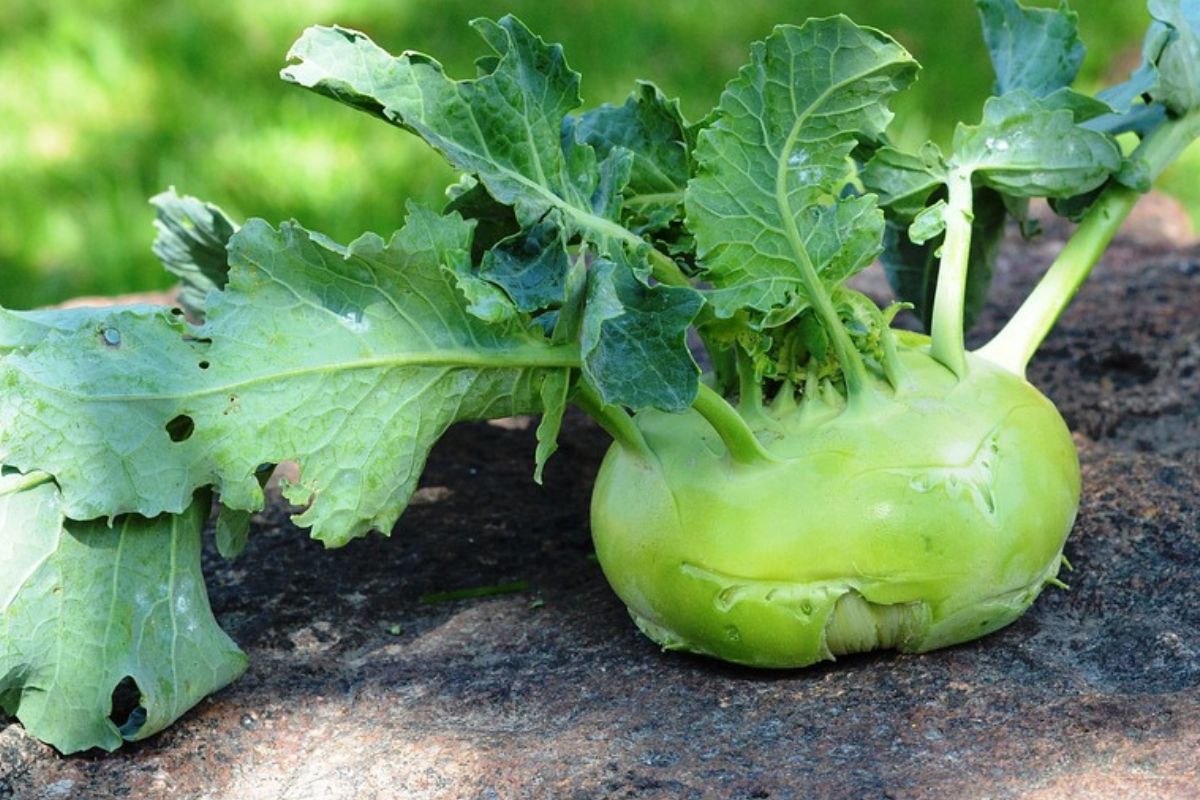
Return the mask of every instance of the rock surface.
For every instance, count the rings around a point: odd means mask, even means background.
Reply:
[[[1047,590],[1022,621],[979,642],[921,656],[874,655],[798,672],[757,672],[658,650],[637,633],[592,560],[587,521],[589,487],[606,439],[584,419],[572,418],[542,488],[531,483],[533,430],[521,424],[460,426],[437,447],[417,499],[390,540],[378,536],[329,553],[292,526],[278,503],[260,516],[245,554],[232,564],[205,557],[217,619],[250,655],[250,672],[157,737],[114,753],[63,758],[28,737],[14,721],[0,721],[0,798],[289,798],[923,798],[960,797],[1023,798],[1196,797],[1200,795],[1200,383],[1200,253],[1139,237],[1119,240],[1039,355],[1029,377],[1058,404],[1078,438],[1085,492],[1069,545],[1071,591]],[[986,334],[1017,302],[1056,250],[1052,239],[1015,248],[982,326]],[[514,581],[527,581],[527,591],[472,600],[421,602],[431,592]]]

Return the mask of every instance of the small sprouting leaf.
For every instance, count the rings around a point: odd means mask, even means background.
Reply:
[[[654,407],[665,410],[681,410],[690,406],[698,390],[699,370],[687,346],[687,330],[703,304],[701,296],[693,289],[660,285],[651,287],[638,277],[629,263],[601,258],[593,264],[588,275],[587,301],[582,322],[581,344],[584,374],[606,404],[618,404],[636,408]]]
[[[668,100],[654,84],[640,80],[635,90],[621,107],[607,104],[567,119],[568,132],[578,140],[591,145],[599,157],[604,158],[615,148],[623,148],[633,154],[632,172],[625,188],[624,205],[624,223],[638,233],[660,230],[682,215],[683,194],[691,171],[691,132],[680,111],[678,100]]]
[[[125,740],[142,739],[168,726],[205,696],[228,684],[245,670],[246,658],[217,624],[209,607],[200,561],[201,530],[210,508],[205,494],[182,514],[149,520],[133,516],[119,518],[111,528],[105,520],[84,523],[65,521],[58,488],[51,482],[30,485],[29,477],[14,473],[0,479],[0,641],[0,708],[19,718],[30,733],[67,754],[97,747],[112,751]],[[127,720],[110,720],[112,692],[125,678],[132,678],[140,691],[140,708]]]
[[[986,101],[982,123],[974,126],[959,125],[954,137],[953,154],[949,160],[951,167],[972,172],[978,182],[1017,197],[1067,197],[1086,192],[1101,184],[1121,167],[1122,156],[1114,140],[1105,134],[1086,129],[1076,124],[1072,111],[1065,108],[1049,110],[1025,91],[1021,90]]]
[[[984,38],[996,75],[996,95],[1004,95],[1016,90],[1025,90],[1035,97],[1042,97],[1071,84],[1083,63],[1085,48],[1078,35],[1078,16],[1064,4],[1057,8],[1024,8],[1015,0],[976,0],[982,24]]]
[[[860,173],[860,177],[867,191],[876,193],[889,218],[911,220],[924,209],[930,195],[945,184],[947,177],[947,170],[944,158],[936,144],[928,142],[917,155],[907,153],[892,147],[879,148]]]
[[[858,27],[843,17],[809,21],[801,27],[781,26],[751,49],[751,61],[722,93],[717,119],[700,133],[696,153],[698,172],[689,184],[685,199],[689,226],[696,237],[697,253],[715,290],[708,297],[723,317],[745,306],[765,313],[779,306],[801,307],[805,301],[800,265],[808,262],[828,287],[870,263],[878,253],[883,227],[883,216],[874,206],[874,197],[841,198],[850,173],[849,155],[861,141],[877,142],[892,116],[885,102],[912,81],[918,68],[907,51],[878,31]]]
[[[943,234],[946,226],[945,215],[947,204],[945,200],[938,200],[937,202],[918,213],[908,229],[908,237],[914,244],[921,245],[934,238]]]
[[[157,232],[152,251],[162,262],[165,268],[181,280],[180,302],[183,307],[197,316],[203,316],[205,300],[209,292],[223,288],[228,279],[227,244],[238,228],[220,208],[190,196],[180,196],[172,188],[153,197],[150,202],[156,209],[155,227]]]

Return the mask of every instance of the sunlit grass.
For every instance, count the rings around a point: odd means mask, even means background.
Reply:
[[[840,12],[893,33],[926,65],[920,81],[899,103],[894,136],[904,144],[948,140],[955,120],[975,118],[991,80],[971,0],[741,0],[735,3],[698,3],[691,0],[511,0],[418,2],[414,0],[301,0],[279,3],[94,0],[68,3],[12,0],[0,5],[0,238],[0,304],[22,307],[53,302],[69,296],[156,288],[168,282],[149,252],[152,214],[146,199],[170,185],[216,202],[238,217],[261,216],[273,222],[292,217],[344,241],[369,228],[385,234],[401,222],[406,199],[438,204],[452,173],[429,151],[406,134],[277,80],[288,47],[307,24],[336,22],[365,30],[390,50],[416,49],[434,53],[454,77],[468,77],[484,46],[465,25],[471,17],[515,12],[550,41],[563,41],[571,66],[583,73],[584,103],[621,102],[637,77],[650,77],[681,100],[690,118],[702,116],[746,57],[749,43],[780,23]],[[1141,4],[1079,0],[1085,38],[1092,48],[1083,79],[1092,86],[1113,77],[1112,56],[1131,53],[1146,16]],[[1167,185],[1200,210],[1200,154],[1189,154],[1167,177]]]

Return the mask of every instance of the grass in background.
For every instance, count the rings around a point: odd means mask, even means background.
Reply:
[[[438,56],[453,77],[469,76],[484,44],[464,25],[471,17],[514,12],[547,40],[563,42],[571,65],[582,73],[585,105],[622,101],[637,77],[653,79],[694,118],[713,106],[723,85],[746,60],[749,42],[765,35],[774,24],[841,12],[894,34],[925,66],[922,79],[898,102],[897,138],[906,143],[948,139],[955,119],[975,120],[992,79],[971,0],[823,0],[712,2],[677,0],[511,0],[507,2],[318,0],[283,3],[100,0],[72,3],[11,0],[0,6],[0,76],[0,304],[16,308],[52,303],[70,296],[161,288],[169,282],[150,252],[152,214],[145,200],[168,185],[215,202],[240,219],[252,214],[274,222],[291,217],[344,241],[367,229],[388,232],[398,226],[406,198],[439,205],[452,174],[426,146],[384,124],[278,81],[286,50],[307,24],[334,22],[364,30],[389,50],[418,49]],[[1146,18],[1142,3],[1079,0],[1084,37],[1090,48],[1083,79],[1088,84],[1116,78],[1112,57],[1135,53]],[[1200,191],[1189,178],[1200,165],[1197,155],[1167,177],[1195,208],[1200,208]]]

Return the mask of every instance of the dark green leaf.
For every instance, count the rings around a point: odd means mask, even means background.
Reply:
[[[500,241],[520,232],[520,227],[512,208],[494,199],[483,185],[468,177],[465,184],[454,185],[450,201],[444,210],[447,215],[457,213],[468,220],[474,220],[476,224],[472,241],[471,254],[473,264],[480,264],[485,253]]]
[[[1025,90],[1035,97],[1041,97],[1072,84],[1084,59],[1085,49],[1078,35],[1078,17],[1064,3],[1058,8],[1024,8],[1015,0],[976,0],[982,23],[984,39],[996,74],[996,95],[1004,95],[1016,90]]]
[[[636,89],[621,107],[607,104],[569,119],[567,124],[575,138],[592,146],[601,158],[607,157],[616,147],[626,149],[633,154],[632,170],[625,192],[625,221],[634,231],[645,232],[662,229],[682,215],[683,194],[691,171],[690,137],[677,100],[668,100],[654,84],[640,80]]]
[[[520,311],[528,313],[561,306],[565,301],[566,283],[570,260],[559,226],[550,221],[544,221],[499,243],[485,254],[478,275],[502,288]]]
[[[654,407],[666,410],[681,410],[690,406],[698,390],[698,368],[687,346],[687,330],[704,302],[699,294],[691,289],[661,285],[649,286],[636,275],[629,263],[601,258],[589,269],[587,299],[582,326],[582,353],[584,374],[606,404],[618,404],[636,408]]]
[[[205,300],[209,292],[223,288],[227,281],[228,269],[226,246],[238,227],[218,207],[189,196],[179,196],[172,188],[150,199],[156,211],[155,227],[158,232],[152,250],[168,271],[181,279],[180,304],[197,317],[203,316]]]

